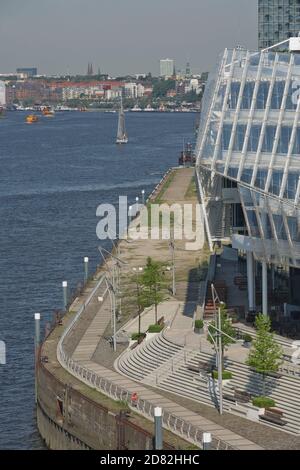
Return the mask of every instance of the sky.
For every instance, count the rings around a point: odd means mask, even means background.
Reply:
[[[189,59],[193,73],[209,71],[224,48],[242,45],[250,49],[257,49],[257,0],[247,0],[0,0],[0,73],[15,72],[17,67],[37,66],[40,74],[86,74],[88,62],[93,62],[94,71],[100,70],[113,76],[150,72],[155,75],[159,75],[159,58],[175,58],[177,69],[184,68]]]

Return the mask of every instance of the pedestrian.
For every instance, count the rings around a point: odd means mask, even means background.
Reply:
[[[137,407],[138,400],[138,396],[136,392],[134,392],[133,394],[132,392],[131,399],[131,403],[133,407]]]

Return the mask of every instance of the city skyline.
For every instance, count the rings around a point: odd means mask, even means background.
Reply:
[[[125,74],[146,73],[159,74],[159,59],[173,56],[179,68],[184,68],[188,60],[194,73],[198,73],[211,69],[225,42],[230,48],[240,43],[251,49],[257,48],[257,3],[244,0],[203,0],[200,5],[198,0],[189,0],[184,3],[178,0],[153,1],[140,7],[139,0],[127,0],[126,5],[120,0],[110,2],[67,0],[62,4],[59,0],[52,0],[41,3],[36,0],[29,0],[25,2],[18,0],[11,1],[3,0],[1,4],[0,33],[0,40],[5,46],[0,53],[0,73],[14,72],[17,67],[37,67],[41,74],[86,74],[87,64],[92,62],[95,70],[100,70],[113,76]]]

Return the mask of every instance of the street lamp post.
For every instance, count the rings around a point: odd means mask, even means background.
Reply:
[[[145,205],[145,190],[143,190],[141,191],[142,197],[142,204]]]
[[[136,275],[136,286],[137,296],[138,314],[138,334],[140,337],[141,331],[141,312],[140,297],[139,278],[139,274],[137,273],[141,273],[143,270],[143,268],[141,267],[137,268],[133,268],[133,270]]]
[[[172,238],[170,241],[169,246],[171,251],[172,257],[172,295],[175,296],[176,294],[176,282],[175,263],[175,245],[173,237]]]

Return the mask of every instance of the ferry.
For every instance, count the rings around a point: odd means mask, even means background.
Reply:
[[[30,124],[38,122],[38,116],[31,114],[27,116],[26,117],[26,123]]]

